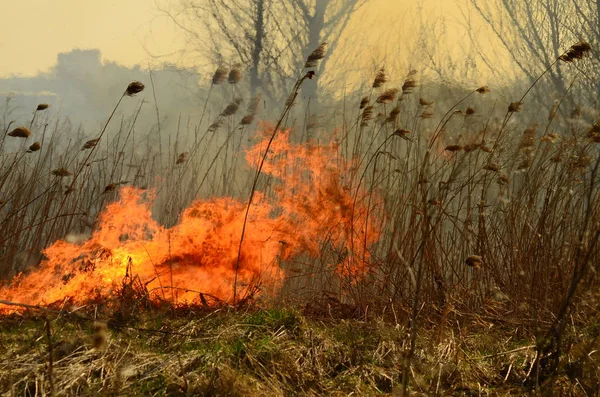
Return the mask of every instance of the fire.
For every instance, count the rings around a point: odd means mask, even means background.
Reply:
[[[119,200],[108,205],[100,216],[97,228],[88,240],[80,244],[59,240],[44,250],[47,259],[33,273],[16,277],[11,284],[0,289],[0,299],[30,304],[49,304],[68,301],[74,304],[84,304],[94,298],[111,298],[129,271],[138,277],[151,293],[151,298],[170,297],[176,289],[178,303],[196,303],[200,292],[229,302],[232,298],[236,267],[239,296],[258,282],[278,289],[285,276],[281,264],[300,255],[318,256],[324,243],[344,253],[337,262],[329,265],[342,276],[359,277],[370,268],[368,247],[379,239],[380,234],[373,208],[368,216],[365,204],[356,199],[349,186],[352,163],[339,154],[335,143],[317,144],[290,144],[288,131],[280,131],[274,140],[262,172],[276,179],[270,195],[257,192],[251,206],[238,267],[238,251],[247,202],[225,197],[195,201],[182,213],[178,224],[167,229],[151,218],[152,193],[131,187],[121,187]],[[268,143],[266,138],[246,151],[246,161],[256,168]]]

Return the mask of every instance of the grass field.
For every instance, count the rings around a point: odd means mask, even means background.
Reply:
[[[307,314],[291,309],[261,309],[257,307],[239,312],[193,308],[145,313],[133,324],[121,325],[97,323],[71,317],[51,320],[52,352],[49,351],[46,324],[43,318],[32,313],[6,317],[1,321],[2,345],[5,359],[0,367],[0,386],[16,395],[42,395],[50,392],[49,374],[56,389],[67,395],[164,395],[187,396],[204,395],[227,396],[271,395],[400,395],[408,332],[405,326],[378,318],[361,319],[332,317],[344,310],[331,304],[318,314],[311,308],[304,308]],[[432,323],[440,317],[430,316],[430,323],[420,331],[411,369],[410,395],[463,395],[467,396],[524,395],[532,391],[526,375],[534,371],[536,340],[524,323],[487,316],[454,315],[439,324]],[[557,375],[552,388],[555,395],[594,395],[594,381],[598,375],[597,364],[581,358],[592,339],[590,329],[576,335],[578,341],[564,356],[564,368]],[[50,354],[52,358],[52,370],[48,371]]]

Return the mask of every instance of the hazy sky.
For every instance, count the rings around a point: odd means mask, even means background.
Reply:
[[[140,65],[144,67],[150,62],[155,64],[147,50],[155,54],[173,54],[160,59],[177,63],[185,62],[177,52],[184,46],[184,38],[171,21],[157,10],[155,0],[104,0],[100,1],[82,0],[0,0],[0,13],[2,20],[0,27],[0,48],[2,55],[0,66],[0,78],[14,75],[29,76],[41,71],[46,71],[55,64],[57,54],[76,48],[85,49],[96,48],[100,50],[104,59],[117,62],[126,66]],[[463,12],[468,2],[459,0],[372,0],[355,15],[342,39],[349,48],[369,54],[365,62],[385,62],[410,57],[407,43],[414,40],[414,31],[419,22],[416,13],[417,5],[423,3],[425,11],[422,15],[434,22],[442,16],[446,18],[447,30],[444,36],[446,44],[439,43],[435,51],[456,51],[460,48],[452,43],[465,43],[465,29],[457,4],[463,3]],[[355,43],[357,39],[361,41],[359,50]],[[163,4],[170,0],[158,0]]]
[[[149,56],[142,44],[147,43],[155,51],[165,53],[176,50],[182,43],[176,31],[165,18],[158,18],[158,13],[153,0],[103,0],[99,1],[85,0],[0,0],[0,13],[3,21],[0,25],[0,48],[2,52],[2,62],[0,62],[0,76],[4,77],[11,74],[32,75],[39,71],[44,71],[55,64],[57,54],[76,48],[99,48],[104,58],[130,66],[134,64],[146,65]]]

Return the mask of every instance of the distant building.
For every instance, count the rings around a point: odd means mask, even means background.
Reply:
[[[102,62],[100,50],[91,50],[76,50],[58,54],[56,65],[50,70],[33,77],[21,77],[17,76],[0,79],[0,115],[6,110],[10,111],[10,120],[15,120],[19,123],[30,119],[33,111],[39,103],[47,103],[51,105],[50,111],[44,115],[48,117],[69,118],[74,125],[83,124],[85,128],[94,128],[107,118],[118,100],[120,95],[131,81],[138,80],[144,83],[148,89],[134,101],[125,101],[120,109],[123,116],[128,117],[134,113],[142,98],[149,103],[144,105],[138,121],[141,125],[156,122],[156,114],[148,71],[136,66],[129,68],[110,61]],[[180,112],[185,116],[194,116],[198,111],[201,96],[200,81],[200,74],[194,70],[177,68],[173,65],[164,65],[162,68],[153,72],[154,85],[161,117],[177,118]],[[5,109],[6,100],[10,101],[7,109]]]

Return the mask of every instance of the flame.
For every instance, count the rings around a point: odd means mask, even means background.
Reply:
[[[108,205],[99,217],[98,227],[87,241],[80,244],[60,240],[44,250],[47,259],[33,273],[16,277],[10,285],[0,288],[0,298],[30,304],[48,304],[69,301],[75,304],[84,304],[94,298],[108,298],[113,295],[129,272],[136,275],[156,299],[171,295],[170,287],[177,287],[177,303],[196,303],[200,291],[228,302],[232,298],[235,273],[238,267],[238,292],[258,281],[277,289],[286,275],[281,264],[302,255],[319,256],[324,242],[347,254],[335,263],[329,263],[341,276],[361,277],[370,268],[368,247],[379,239],[381,232],[376,225],[377,218],[358,200],[354,207],[354,194],[349,187],[352,162],[342,157],[333,141],[325,144],[290,144],[288,131],[280,131],[272,142],[269,154],[261,171],[278,181],[271,185],[272,194],[256,193],[251,206],[241,251],[240,263],[237,267],[239,245],[247,202],[227,197],[194,201],[182,214],[178,224],[170,228],[165,228],[152,219],[151,207],[154,198],[152,193],[131,187],[121,187],[119,200]],[[272,130],[265,129],[263,140],[246,151],[246,161],[255,168],[261,160]]]

